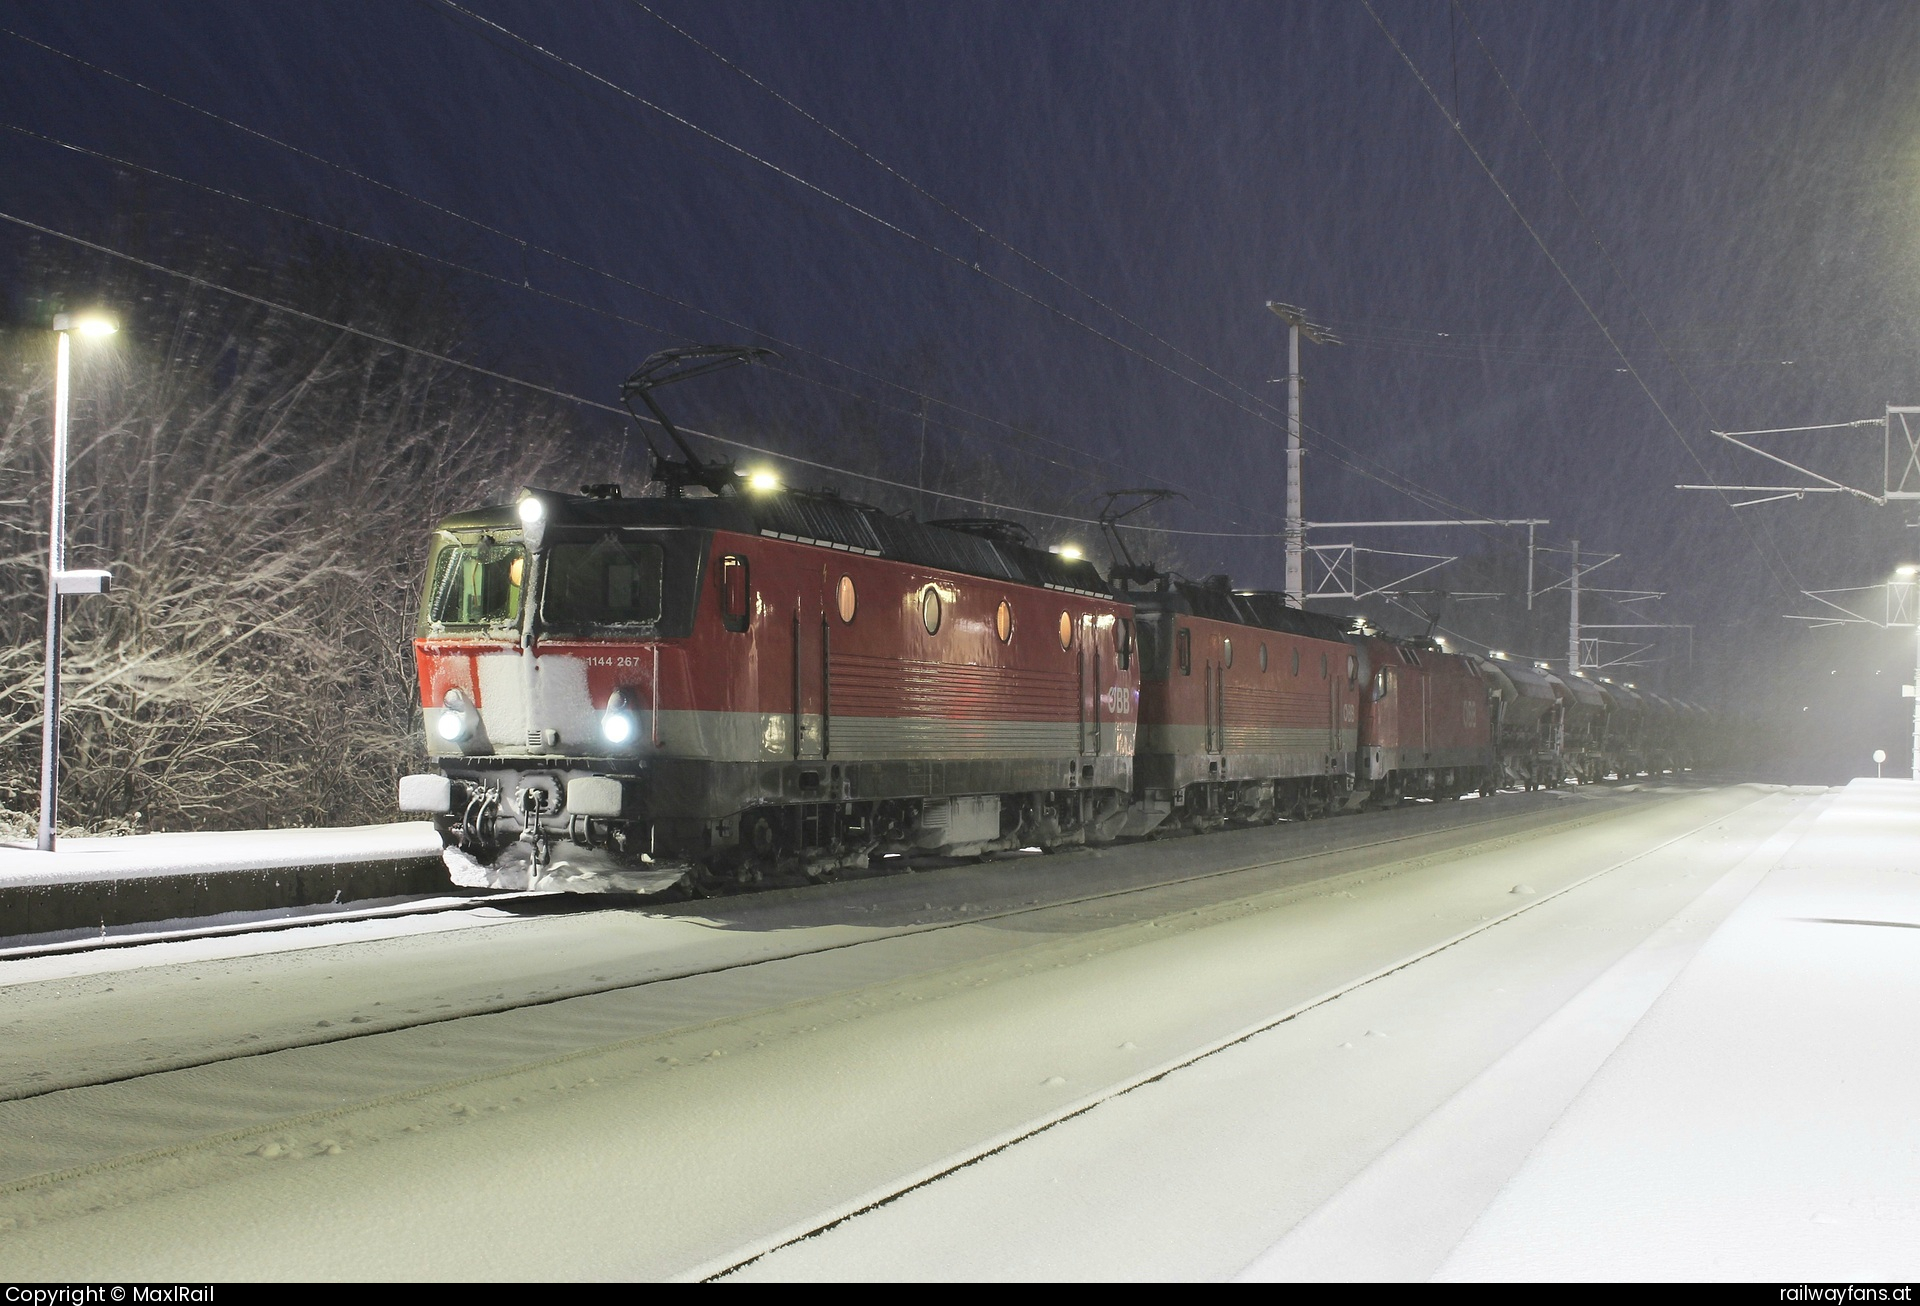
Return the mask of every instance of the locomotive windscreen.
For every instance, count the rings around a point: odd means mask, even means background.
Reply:
[[[555,543],[549,551],[540,609],[543,622],[559,627],[651,624],[660,618],[664,553],[660,545],[611,533],[593,541]]]
[[[426,617],[435,627],[482,628],[516,624],[519,618],[525,563],[524,549],[519,545],[484,541],[443,546],[434,559],[429,590]]]

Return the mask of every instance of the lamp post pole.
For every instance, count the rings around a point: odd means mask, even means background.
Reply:
[[[1306,528],[1302,504],[1302,423],[1300,409],[1300,338],[1303,333],[1315,344],[1336,345],[1342,342],[1331,332],[1308,321],[1300,308],[1269,300],[1266,306],[1288,324],[1288,365],[1286,379],[1288,388],[1287,471],[1285,498],[1285,604],[1303,609],[1305,598],[1304,563]]]
[[[64,533],[69,400],[70,336],[66,316],[55,317],[56,345],[50,524],[48,555],[46,636],[41,780],[37,848],[48,851],[54,850],[59,772],[59,732],[61,616],[59,576],[64,569]]]
[[[106,593],[111,577],[102,570],[67,571],[64,539],[70,394],[70,334],[77,329],[88,335],[109,335],[116,329],[109,320],[98,317],[77,318],[65,313],[54,316],[53,327],[56,339],[50,522],[48,557],[44,708],[40,801],[36,847],[46,851],[54,850],[59,774],[60,657],[62,624],[61,596],[67,593]]]
[[[1575,538],[1571,543],[1570,608],[1568,665],[1570,673],[1577,673],[1581,668],[1580,641],[1580,586],[1579,541]]]

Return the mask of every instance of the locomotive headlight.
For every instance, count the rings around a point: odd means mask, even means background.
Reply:
[[[447,743],[460,743],[472,734],[475,722],[470,703],[465,693],[457,688],[448,690],[443,700],[442,711],[435,725],[436,733]]]
[[[529,553],[539,553],[543,551],[549,516],[547,505],[537,492],[524,490],[515,508],[522,526],[523,540]]]
[[[622,747],[633,742],[638,734],[638,720],[628,704],[624,693],[616,691],[610,698],[601,721],[601,732],[607,743],[616,747]]]

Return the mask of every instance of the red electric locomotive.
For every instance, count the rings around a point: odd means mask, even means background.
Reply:
[[[1226,576],[1195,583],[1162,575],[1140,584],[1150,572],[1125,567],[1136,584],[1116,589],[1137,613],[1143,678],[1139,738],[1135,768],[1137,811],[1127,827],[1128,834],[1166,824],[1204,831],[1230,821],[1261,822],[1281,816],[1296,820],[1329,812],[1351,802],[1358,727],[1359,653],[1348,644],[1349,621],[1286,606],[1278,593],[1232,590]]]
[[[1381,801],[1404,797],[1449,798],[1495,786],[1488,688],[1473,659],[1443,650],[1431,640],[1405,640],[1374,633],[1357,637],[1370,677],[1359,711],[1361,741],[1357,777]]]
[[[1139,684],[1130,607],[1113,599],[1092,563],[1035,548],[1009,523],[918,524],[837,497],[769,486],[688,453],[684,461],[654,460],[665,497],[625,500],[614,486],[588,486],[580,496],[526,490],[515,503],[447,519],[437,531],[415,653],[434,773],[402,781],[401,808],[438,817],[456,882],[477,886],[656,891],[690,879],[705,887],[831,876],[892,852],[958,855],[1113,838],[1127,819]],[[657,356],[628,385],[653,407],[646,388],[739,360],[747,351],[697,350]]]

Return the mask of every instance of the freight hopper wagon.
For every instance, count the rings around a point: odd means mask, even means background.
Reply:
[[[1544,668],[1496,654],[1476,664],[1487,685],[1500,784],[1528,790],[1558,786],[1565,778],[1567,766],[1567,707],[1570,694],[1563,682]]]
[[[607,485],[576,495],[527,490],[513,503],[447,518],[434,535],[415,648],[430,757],[438,770],[402,781],[401,807],[436,818],[456,882],[477,887],[657,891],[685,882],[706,889],[829,878],[894,852],[955,855],[1113,839],[1125,824],[1132,789],[1139,676],[1131,609],[1113,599],[1092,564],[1033,547],[1008,523],[920,524],[828,495],[776,488],[756,491],[731,474],[713,490],[629,500]]]
[[[1565,756],[1567,769],[1583,783],[1593,783],[1604,779],[1608,771],[1607,746],[1611,700],[1602,688],[1583,672],[1577,672],[1559,680],[1565,696]]]

